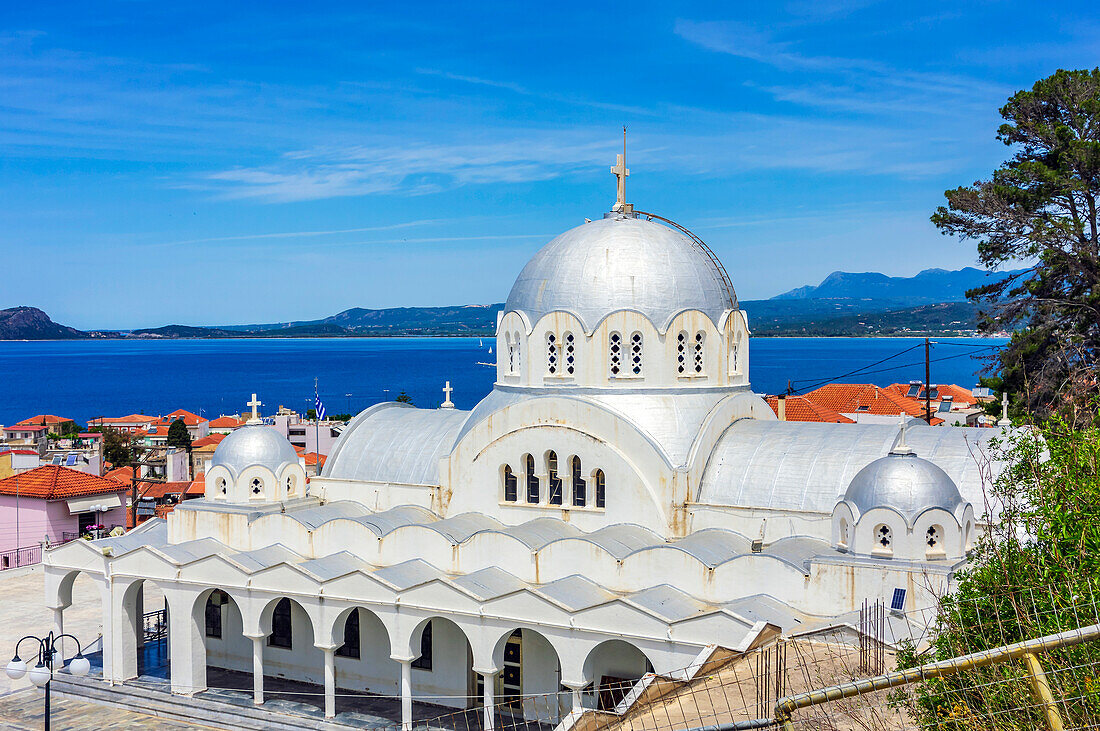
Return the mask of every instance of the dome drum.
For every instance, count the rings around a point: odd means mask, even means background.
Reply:
[[[277,501],[305,497],[306,475],[296,452],[287,440],[276,430],[263,425],[247,425],[233,432],[218,445],[207,471],[207,498],[240,504]]]

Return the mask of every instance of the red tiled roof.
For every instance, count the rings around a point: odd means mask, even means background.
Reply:
[[[44,465],[18,475],[14,475],[0,481],[0,494],[14,495],[18,493],[23,498],[41,498],[49,500],[71,498],[113,492],[125,492],[126,486],[114,480],[92,475],[57,465]]]
[[[865,413],[877,415],[899,415],[903,413],[916,418],[924,418],[925,414],[923,404],[872,384],[851,384],[831,383],[805,394],[806,398],[831,411],[842,414]],[[933,416],[932,425],[943,423],[942,419]]]
[[[205,473],[199,473],[191,483],[185,494],[189,496],[204,496],[205,492]]]
[[[3,428],[6,431],[34,431],[36,432],[48,430],[48,426],[25,424],[17,424]]]
[[[201,448],[210,445],[218,445],[227,435],[219,433],[213,433],[195,440],[191,443],[193,448]]]
[[[178,409],[164,416],[165,421],[170,422],[174,421],[178,419],[182,419],[186,425],[191,426],[197,425],[207,420],[195,414],[184,409]]]
[[[175,481],[171,482],[149,484],[141,493],[141,498],[156,499],[160,499],[170,494],[181,495],[187,492],[191,485],[191,481]]]
[[[236,428],[243,426],[244,422],[232,416],[222,416],[210,421],[209,426],[212,428]]]
[[[89,424],[111,424],[118,423],[151,424],[159,421],[159,417],[135,414],[119,417],[100,417],[89,421]]]
[[[970,405],[977,402],[971,390],[952,384],[934,385],[933,402],[939,402],[946,396],[950,396],[953,403]],[[886,388],[896,394],[920,402],[923,410],[924,389],[922,384],[919,397],[908,397],[907,394],[911,384],[893,384]]]
[[[69,418],[56,416],[57,415],[42,414],[17,422],[12,426],[58,425],[75,421]]]
[[[805,422],[850,423],[856,422],[852,419],[818,404],[803,396],[786,396],[785,417],[786,421]],[[769,396],[765,398],[778,417],[778,396]]]
[[[103,476],[107,479],[110,479],[124,484],[125,485],[130,485],[133,477],[133,467],[122,467],[110,470]]]
[[[322,467],[327,459],[327,455],[320,455],[315,452],[307,452],[303,453],[299,453],[304,459],[306,467],[307,466],[318,464],[318,459]]]
[[[39,453],[35,450],[29,449],[4,449],[0,451],[0,455],[11,454],[32,455],[36,455]]]

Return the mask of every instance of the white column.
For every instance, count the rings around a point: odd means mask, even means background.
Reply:
[[[253,648],[253,671],[254,705],[262,705],[264,701],[263,649],[265,640],[265,636],[261,635],[251,637]]]
[[[563,685],[571,690],[571,711],[578,711],[583,710],[582,693],[583,690],[588,684],[583,682],[582,683],[561,681]]]
[[[53,618],[53,625],[52,630],[56,637],[64,633],[63,608],[52,608]],[[65,646],[66,640],[63,639],[58,642],[59,654],[55,659],[59,665],[62,664],[65,658]]]
[[[171,663],[172,692],[178,695],[193,695],[206,690],[206,632],[193,610],[197,595],[170,588],[164,591],[168,606],[168,658]]]
[[[405,731],[411,731],[413,723],[412,694],[411,660],[399,660],[401,670],[400,681],[402,719],[402,726]]]
[[[325,705],[325,718],[334,718],[336,714],[335,705],[335,668],[334,659],[335,647],[323,647],[324,661]]]
[[[486,731],[493,731],[495,720],[495,684],[496,672],[492,673],[481,673],[483,681],[484,695],[484,704],[483,729]]]

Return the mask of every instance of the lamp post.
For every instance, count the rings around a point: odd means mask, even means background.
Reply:
[[[100,514],[105,512],[110,509],[105,504],[96,504],[89,506],[95,515],[95,525],[102,526],[95,529],[93,533],[95,538],[101,538],[103,530],[102,528],[103,524],[101,523]]]
[[[71,634],[64,633],[56,635],[51,631],[44,639],[29,635],[18,640],[15,647],[15,655],[5,668],[5,672],[10,679],[17,680],[29,675],[31,682],[38,687],[45,687],[44,725],[45,731],[50,730],[50,684],[53,675],[54,655],[60,652],[60,641],[67,637],[77,643],[77,654],[68,664],[69,673],[78,677],[86,676],[90,670],[90,662],[83,656],[79,640]],[[37,656],[37,664],[28,670],[27,664],[19,656],[19,646],[28,639],[38,643]]]

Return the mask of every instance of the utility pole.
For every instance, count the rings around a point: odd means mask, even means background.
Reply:
[[[930,404],[931,385],[930,382],[930,339],[926,337],[924,342],[925,360],[925,399],[926,421],[931,426],[932,414]]]

